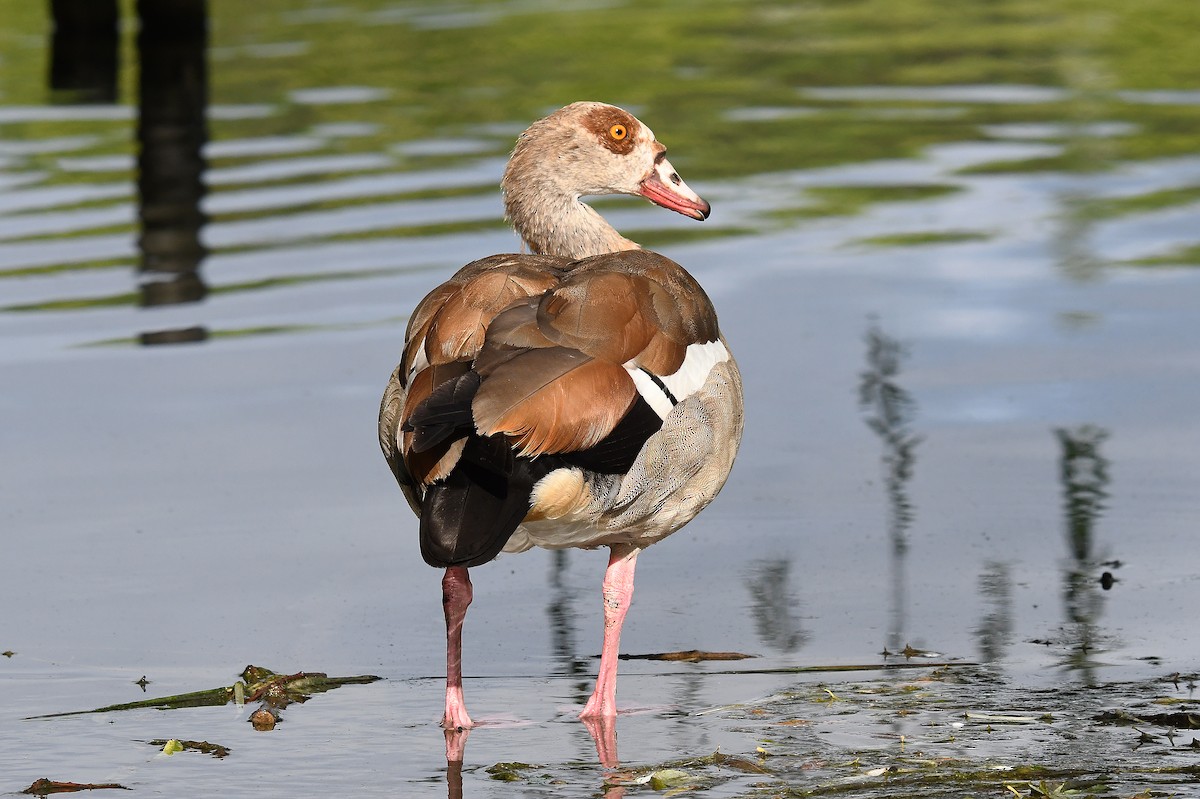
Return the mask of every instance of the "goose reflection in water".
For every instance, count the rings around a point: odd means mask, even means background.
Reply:
[[[619,767],[616,743],[616,720],[611,717],[595,717],[581,720],[595,744],[599,761],[606,771],[605,776],[602,780],[603,799],[623,799],[626,795],[626,785],[607,785],[608,773]],[[447,762],[446,771],[447,791],[448,799],[464,799],[463,778],[462,774],[464,763],[467,740],[473,728],[460,728],[458,729],[444,729]]]

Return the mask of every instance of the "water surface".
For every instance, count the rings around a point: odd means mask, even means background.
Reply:
[[[760,656],[740,664],[623,663],[619,746],[630,768],[713,752],[752,753],[775,734],[718,708],[806,690],[824,677],[718,671],[900,662],[905,646],[984,665],[1001,686],[998,706],[1029,690],[1111,686],[1195,672],[1200,646],[1188,609],[1195,595],[1200,314],[1200,112],[1192,3],[996,3],[948,8],[934,2],[624,4],[297,2],[209,3],[207,42],[157,51],[122,24],[109,79],[52,88],[55,47],[45,7],[2,0],[0,45],[0,575],[0,727],[3,790],[18,791],[37,778],[122,783],[145,793],[444,795],[439,574],[419,561],[415,523],[376,449],[374,416],[412,305],[463,262],[520,246],[503,225],[497,183],[514,136],[533,118],[575,98],[625,104],[656,130],[683,175],[715,208],[703,226],[633,199],[596,203],[623,232],[686,265],[710,292],[746,379],[747,421],[742,451],[727,489],[697,521],[643,555],[623,651],[729,650]],[[466,796],[597,796],[605,776],[586,730],[572,719],[588,692],[599,645],[602,553],[529,553],[473,570],[476,600],[466,625],[467,700],[485,725],[470,736],[462,780]],[[235,707],[28,720],[23,717],[139,700],[142,674],[158,696],[230,684],[249,661],[278,670],[382,675],[290,708],[275,733],[256,733]],[[871,724],[836,729],[830,716],[810,744],[826,759],[940,735],[949,716],[876,738]],[[159,756],[144,742],[167,736],[223,743],[231,757]],[[733,778],[710,794],[820,783],[795,763],[783,776]],[[1004,747],[980,733],[973,755],[1003,764],[1039,758],[1037,746]],[[484,768],[507,760],[540,764],[548,776],[499,783]],[[1132,752],[1134,734],[1108,743]]]

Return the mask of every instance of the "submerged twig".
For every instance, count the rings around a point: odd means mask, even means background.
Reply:
[[[697,650],[687,650],[683,651],[637,654],[623,654],[618,657],[623,660],[649,660],[687,662],[714,661],[731,661],[755,658],[759,656],[734,652],[712,652]]]

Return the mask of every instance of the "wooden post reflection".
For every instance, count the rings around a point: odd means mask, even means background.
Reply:
[[[883,444],[883,463],[888,509],[888,529],[891,556],[892,616],[886,647],[893,654],[907,644],[904,640],[907,611],[906,557],[908,552],[908,530],[914,520],[914,511],[908,496],[907,485],[912,476],[915,463],[915,448],[921,439],[911,431],[910,425],[916,414],[916,404],[909,393],[898,384],[900,365],[906,354],[903,346],[872,324],[867,336],[867,353],[868,369],[861,374],[860,390],[860,408],[867,414],[865,422],[881,439]]]
[[[139,146],[138,177],[141,261],[139,271],[142,306],[154,306],[201,301],[208,292],[198,270],[206,254],[200,235],[206,220],[201,205],[205,193],[203,148],[207,140],[206,111],[208,87],[206,61],[207,31],[207,0],[137,0],[140,28],[137,41],[140,60],[137,137]],[[142,344],[202,340],[208,333],[200,327],[142,333]]]
[[[783,653],[795,653],[808,639],[808,635],[803,629],[794,611],[799,602],[791,590],[790,570],[792,558],[782,555],[757,561],[753,565],[753,574],[744,581],[751,597],[751,609],[759,639],[767,646]]]
[[[50,0],[53,28],[51,43],[49,85],[58,98],[74,104],[114,104],[117,99],[117,79],[119,58],[118,11],[117,0]]]
[[[1101,454],[1101,446],[1108,436],[1107,431],[1094,425],[1084,425],[1074,429],[1060,428],[1054,431],[1060,446],[1059,468],[1064,500],[1065,535],[1070,558],[1064,571],[1064,600],[1070,649],[1066,665],[1078,671],[1088,685],[1094,683],[1094,663],[1092,655],[1097,646],[1096,624],[1103,610],[1104,598],[1096,588],[1102,584],[1095,574],[1100,564],[1096,555],[1096,525],[1104,511],[1109,481],[1109,461]]]
[[[978,586],[982,602],[986,610],[975,632],[979,647],[981,662],[993,664],[1003,659],[1012,641],[1013,621],[1012,592],[1012,576],[1008,564],[998,561],[988,561],[978,579]]]

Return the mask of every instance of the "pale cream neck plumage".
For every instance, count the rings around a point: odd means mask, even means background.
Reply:
[[[597,212],[578,197],[567,193],[555,194],[544,185],[536,187],[521,185],[514,189],[506,188],[505,193],[507,216],[517,233],[533,253],[560,256],[575,259],[616,251],[639,249],[639,245],[621,235]]]
[[[595,210],[581,200],[582,196],[613,194],[639,194],[640,183],[652,172],[665,149],[656,141],[652,131],[625,111],[599,103],[575,103],[535,123],[521,135],[508,163],[501,185],[508,220],[533,253],[577,258],[640,247],[621,235]],[[624,131],[621,140],[613,140],[608,133],[617,125]]]

